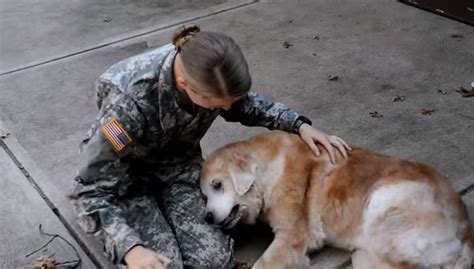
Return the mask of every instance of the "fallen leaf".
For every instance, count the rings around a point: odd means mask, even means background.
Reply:
[[[8,137],[10,134],[10,133],[4,131],[0,131],[0,139],[4,139]]]
[[[287,49],[291,47],[292,46],[294,46],[292,44],[286,41],[284,41],[282,45],[285,49]]]
[[[455,91],[459,93],[460,93],[462,97],[474,97],[474,87],[470,90],[465,89],[464,87],[460,87],[460,89]]]
[[[328,80],[330,81],[334,81],[338,80],[339,77],[337,75],[333,75],[329,74],[328,76]]]
[[[318,35],[314,35],[313,38],[313,39],[318,40],[320,40],[320,37]]]
[[[407,96],[403,96],[397,95],[396,96],[392,98],[392,102],[401,102],[405,101],[406,97]]]
[[[439,90],[437,92],[443,95],[446,95],[447,93],[447,91]]]
[[[424,108],[421,113],[424,115],[430,115],[435,112],[435,110],[431,108]]]
[[[103,19],[104,20],[102,21],[107,23],[111,21],[111,19],[106,17]]]
[[[372,111],[374,112],[370,112],[368,113],[372,116],[370,117],[376,118],[380,118],[384,116],[377,111]]]

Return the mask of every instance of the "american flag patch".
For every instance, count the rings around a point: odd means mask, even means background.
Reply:
[[[102,126],[101,130],[104,135],[111,144],[116,151],[119,152],[123,150],[126,146],[132,142],[131,138],[130,137],[118,121],[116,118],[112,119],[103,126]]]

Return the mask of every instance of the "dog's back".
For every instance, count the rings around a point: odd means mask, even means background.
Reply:
[[[447,268],[470,268],[473,257],[473,239],[466,208],[459,195],[441,175],[429,166],[378,154],[364,149],[357,148],[350,152],[348,159],[339,161],[335,166],[330,163],[326,152],[321,148],[323,155],[314,162],[314,171],[310,171],[310,179],[307,183],[308,189],[307,208],[317,216],[311,216],[311,220],[322,224],[326,243],[348,249],[365,249],[367,253],[366,257],[372,265],[379,263],[380,269],[385,264],[410,268],[418,266],[425,268],[440,266]],[[298,137],[283,135],[282,139],[292,138],[296,144],[303,144]],[[295,160],[293,149],[288,150],[287,161]],[[313,154],[308,149],[306,153],[311,160]],[[313,222],[308,227],[318,227],[318,224]]]

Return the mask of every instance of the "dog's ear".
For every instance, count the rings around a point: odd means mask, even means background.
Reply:
[[[230,173],[233,184],[236,191],[240,196],[248,192],[255,180],[257,167],[256,163],[252,161],[251,155],[243,154],[235,154],[232,167],[230,169]]]

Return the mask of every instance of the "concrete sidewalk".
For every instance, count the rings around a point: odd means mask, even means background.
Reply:
[[[463,98],[455,90],[474,81],[474,31],[472,27],[393,1],[315,1],[303,4],[293,4],[241,1],[237,2],[209,1],[196,10],[192,4],[178,11],[171,6],[161,7],[130,1],[124,6],[115,1],[105,1],[98,10],[93,4],[82,6],[91,13],[75,16],[73,10],[80,2],[73,2],[69,8],[53,9],[55,1],[49,0],[37,10],[47,10],[70,21],[42,21],[41,13],[30,14],[28,7],[14,8],[27,2],[10,0],[12,9],[24,10],[8,18],[12,24],[1,23],[0,78],[0,128],[13,134],[4,142],[48,198],[104,268],[111,267],[100,254],[100,248],[84,236],[75,224],[74,215],[65,196],[77,168],[78,160],[77,145],[96,116],[93,85],[99,74],[112,64],[124,58],[169,42],[171,33],[184,21],[192,19],[204,29],[224,32],[232,36],[240,45],[249,62],[255,89],[272,99],[281,101],[312,118],[316,126],[345,138],[350,142],[376,151],[430,164],[447,176],[459,191],[474,185],[474,135],[474,98]],[[237,124],[226,123],[218,119],[202,142],[205,154],[228,142],[260,132],[262,128],[245,128]],[[327,249],[313,257],[314,268],[336,268],[347,261],[347,254]],[[27,29],[40,20],[48,30],[35,37],[49,41],[44,43],[22,37],[22,32],[12,36],[13,22],[22,18]],[[238,257],[254,261],[265,247],[265,241],[256,238],[256,243],[243,243],[236,253]],[[464,195],[472,216],[474,199],[472,190]],[[104,12],[113,15],[107,24],[100,15]],[[434,109],[432,115],[423,115],[423,109]],[[337,75],[339,80],[329,82],[328,75]],[[2,8],[0,18],[11,10]],[[393,101],[398,94],[405,101]],[[384,117],[370,117],[376,111]],[[32,16],[30,22],[23,16]],[[291,45],[285,49],[284,41]]]
[[[44,199],[40,195],[28,179],[28,173],[15,163],[14,157],[2,141],[0,140],[0,182],[0,188],[1,192],[0,199],[1,209],[0,226],[3,230],[0,234],[0,268],[24,268],[28,265],[34,265],[35,259],[39,256],[48,256],[53,255],[58,263],[69,261],[68,265],[74,265],[80,258],[83,268],[93,268],[94,264],[84,252],[52,210]],[[40,224],[44,232],[61,236],[73,245],[71,247],[68,243],[57,238],[46,247],[40,248],[45,244],[53,237],[41,234],[39,228]]]

